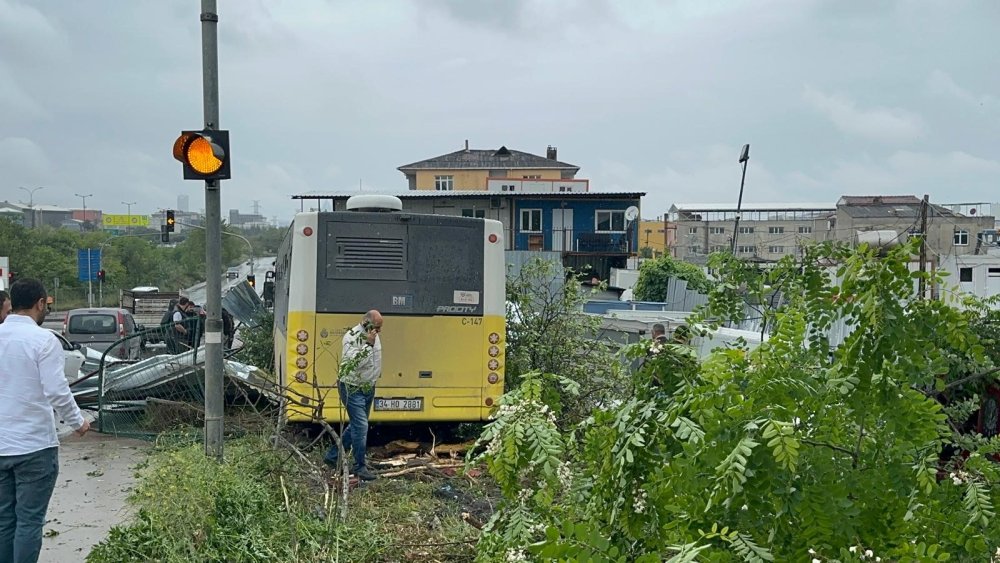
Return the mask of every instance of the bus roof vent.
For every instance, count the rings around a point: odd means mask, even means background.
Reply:
[[[390,212],[402,210],[402,201],[397,197],[388,195],[372,194],[353,195],[346,201],[346,210],[351,211],[376,212]]]

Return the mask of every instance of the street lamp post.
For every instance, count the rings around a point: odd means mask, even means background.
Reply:
[[[251,242],[245,237],[241,235],[227,231],[222,231],[221,234],[235,237],[240,239],[246,243],[250,251],[250,275],[254,275],[255,259],[255,253]],[[177,224],[181,225],[187,228],[195,228],[205,230],[207,229],[201,226],[177,222]]]
[[[82,227],[84,231],[88,230],[86,226],[88,221],[87,214],[86,199],[93,196],[93,194],[85,194],[87,195],[79,194],[74,195],[82,199],[83,214],[83,220]]]
[[[129,234],[130,230],[131,220],[131,206],[136,204],[136,202],[127,202],[123,201],[121,203],[127,206],[127,217],[126,234]]]
[[[45,188],[43,187],[36,187],[31,189],[23,187],[18,188],[25,191],[29,194],[29,202],[28,206],[31,213],[31,229],[35,228],[36,224],[35,212],[33,204],[33,195],[35,191]]]
[[[745,144],[742,149],[739,161],[742,165],[742,175],[739,196],[737,205],[731,251],[733,255],[736,255],[739,230],[739,224],[741,217],[741,209],[747,165],[749,158],[749,144]]]

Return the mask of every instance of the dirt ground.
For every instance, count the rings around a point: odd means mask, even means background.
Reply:
[[[104,539],[112,526],[124,522],[129,516],[125,500],[134,481],[134,467],[145,458],[149,446],[147,442],[117,438],[92,432],[81,438],[74,435],[63,436],[60,451],[60,472],[47,515],[40,562],[63,563],[84,561],[92,546]]]

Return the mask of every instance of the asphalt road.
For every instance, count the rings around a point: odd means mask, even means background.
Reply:
[[[83,561],[93,546],[103,540],[113,526],[126,522],[130,515],[126,499],[135,481],[135,466],[145,458],[150,444],[142,441],[117,438],[92,431],[82,438],[72,434],[70,429],[61,428],[60,435],[71,434],[61,437],[59,475],[47,514],[40,562],[62,563],[76,561]]]

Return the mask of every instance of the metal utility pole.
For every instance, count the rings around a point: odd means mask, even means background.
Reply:
[[[85,194],[87,195],[79,194],[74,195],[82,199],[83,214],[83,230],[87,230],[86,226],[87,222],[87,216],[86,199],[93,196],[93,194]]]
[[[918,281],[919,293],[919,299],[926,299],[926,281],[923,276],[926,272],[927,244],[926,246],[929,199],[929,195],[925,194],[921,206],[921,238],[919,264],[919,269],[921,276]]]
[[[131,220],[131,206],[136,204],[136,202],[128,202],[122,201],[121,203],[127,206],[127,217],[126,234],[129,234],[130,230]]]
[[[223,396],[223,350],[221,306],[221,275],[222,267],[221,244],[221,197],[219,180],[205,180],[206,236],[206,278],[207,316],[205,338],[205,454],[223,460],[223,417],[224,413]],[[206,130],[219,129],[219,100],[218,37],[217,33],[218,19],[216,0],[201,0],[202,41],[204,126]]]
[[[731,251],[733,255],[736,255],[738,235],[739,224],[741,217],[741,207],[748,160],[750,144],[745,144],[742,149],[739,161],[742,165],[742,175],[740,188],[733,233]]]

